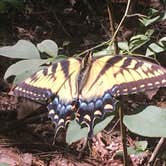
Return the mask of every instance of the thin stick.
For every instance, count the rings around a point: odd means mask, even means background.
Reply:
[[[160,153],[163,146],[166,142],[166,139],[162,137],[161,139],[160,137],[160,139],[152,154],[148,162],[148,166],[152,166],[156,159],[159,154]]]
[[[129,10],[129,8],[131,0],[128,0],[125,12],[116,30],[112,38],[107,41],[104,42],[98,45],[96,45],[96,46],[91,48],[84,51],[79,54],[76,55],[76,57],[78,57],[88,52],[100,47],[107,44],[111,45],[113,42],[118,32],[126,17]]]
[[[110,1],[106,2],[108,3],[107,7],[109,18],[110,25],[110,29],[112,36],[113,36],[115,32],[114,19],[113,13],[112,2]],[[117,41],[116,35],[113,42],[114,48],[114,52],[116,56],[119,52]]]
[[[121,137],[122,144],[123,148],[123,165],[125,166],[129,166],[128,153],[127,153],[126,138],[126,129],[123,123],[123,114],[124,116],[122,108],[123,104],[121,104],[118,110],[119,112],[120,125]]]

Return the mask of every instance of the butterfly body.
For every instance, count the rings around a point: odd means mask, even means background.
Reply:
[[[96,58],[89,55],[84,58],[83,60],[71,58],[55,63],[48,67],[36,73],[22,83],[18,84],[14,90],[14,95],[25,97],[38,102],[42,101],[49,102],[47,106],[49,116],[55,125],[55,131],[56,131],[67,126],[71,119],[75,116],[79,124],[86,124],[89,128],[89,137],[93,135],[93,130],[95,119],[103,119],[106,112],[112,112],[115,108],[117,96],[138,93],[166,86],[166,70],[161,66],[132,57],[122,56],[105,56]]]

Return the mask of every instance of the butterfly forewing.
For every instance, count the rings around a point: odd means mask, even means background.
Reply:
[[[34,74],[23,82],[17,85],[15,89],[14,90],[14,94],[18,95],[19,96],[23,96],[30,99],[38,101],[42,100],[46,100],[53,95],[56,95],[61,96],[62,100],[67,103],[68,102],[73,98],[76,92],[76,88],[75,86],[76,82],[76,78],[78,74],[80,65],[80,62],[75,59],[71,58],[67,60],[63,60],[57,63],[55,63],[48,67]],[[64,90],[65,92],[67,94],[64,94]]]
[[[108,56],[106,56],[95,60],[92,66],[88,81],[87,82],[82,92],[82,97],[87,96],[90,98],[95,98],[102,95],[107,91],[109,90],[110,91],[112,96],[124,95],[129,94],[141,92],[145,91],[143,90],[148,90],[166,86],[166,70],[162,67],[156,64],[155,64],[137,59],[132,57],[114,56],[115,57]],[[99,87],[98,88],[95,93],[95,87]],[[84,94],[88,92],[90,92],[88,94]]]

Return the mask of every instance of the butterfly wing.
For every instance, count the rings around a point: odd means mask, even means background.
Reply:
[[[65,127],[70,120],[73,109],[73,103],[72,105],[73,99],[77,97],[76,84],[77,76],[79,71],[80,65],[80,61],[76,59],[72,58],[67,59],[69,60],[63,60],[57,63],[52,64],[51,66],[47,67],[40,71],[34,74],[23,82],[17,85],[15,89],[14,88],[14,93],[15,95],[24,97],[39,102],[49,102],[48,106],[47,106],[49,113],[49,117],[51,118],[55,125],[55,129],[57,132],[59,128],[64,127]]]
[[[90,129],[89,135],[91,136],[93,131],[94,122],[96,118],[102,118],[106,112],[111,112],[114,108],[116,103],[115,98],[116,96],[131,94],[145,91],[150,90],[157,88],[166,86],[166,70],[160,66],[155,64],[140,60],[132,57],[114,56],[105,56],[94,60],[91,69],[86,83],[80,95],[80,106],[77,112],[77,119],[79,123],[86,123]]]

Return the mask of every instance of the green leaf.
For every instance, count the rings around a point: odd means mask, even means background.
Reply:
[[[156,15],[159,11],[158,10],[153,8],[149,8],[148,15],[150,16],[154,16],[155,13]]]
[[[66,140],[68,144],[70,144],[79,140],[82,138],[87,137],[88,135],[88,129],[87,127],[81,128],[81,126],[75,121],[77,120],[74,120],[70,122],[67,132],[66,136]],[[94,130],[94,135],[103,130],[111,121],[114,117],[114,115],[112,115],[106,118],[102,121],[95,125]]]
[[[146,56],[155,55],[156,53],[160,53],[161,52],[166,51],[166,37],[164,37],[160,39],[159,42],[155,43],[151,43],[148,47],[146,51],[146,55],[145,53]]]
[[[39,51],[43,53],[44,52],[48,54],[48,55],[52,57],[56,57],[58,54],[58,47],[56,43],[52,40],[47,39],[47,40],[42,41],[41,43],[37,44],[37,49],[38,47]]]
[[[108,47],[103,49],[103,50],[96,52],[93,53],[93,54],[95,57],[100,56],[106,55],[114,53],[114,49],[113,45],[112,45],[108,46]]]
[[[149,39],[154,32],[154,29],[148,29],[145,33],[145,34]]]
[[[143,35],[135,35],[137,36],[133,36],[130,40],[129,46],[130,50],[130,52],[132,52],[137,49],[139,48],[147,42],[149,41],[149,38],[147,36]]]
[[[1,0],[5,3],[7,3],[16,8],[20,8],[23,7],[23,1],[21,0]]]
[[[166,37],[164,37],[159,40],[159,44],[163,46],[163,48],[164,46],[166,50]]]
[[[0,166],[10,166],[8,163],[0,162]]]
[[[153,34],[154,30],[150,29],[148,29],[145,34],[139,34],[132,37],[131,37],[129,45],[130,51],[131,52],[132,52],[137,49],[139,48],[149,41],[152,34]]]
[[[163,16],[162,19],[163,20],[165,20],[166,18],[166,11],[165,11]]]
[[[4,13],[8,11],[11,7],[14,8],[16,8],[18,10],[22,10],[24,5],[22,0],[1,0],[0,3],[0,13]]]
[[[69,41],[63,41],[62,47],[63,46],[64,47],[69,45],[71,42]]]
[[[110,115],[112,116],[109,116],[97,124],[95,125],[94,130],[94,135],[101,131],[113,120],[114,116],[115,115]]]
[[[66,138],[66,142],[69,144],[70,144],[79,140],[82,138],[87,137],[88,135],[88,129],[87,127],[81,128],[81,126],[75,121],[77,120],[72,120],[74,121],[71,121],[67,130]]]
[[[127,151],[129,155],[135,154],[133,155],[139,155],[146,150],[148,143],[147,141],[137,141],[136,143],[135,141],[135,146],[133,146],[127,147]],[[123,151],[121,150],[117,152],[116,155],[117,156],[123,156]]]
[[[40,55],[38,51],[38,50],[34,44],[28,41],[24,40],[20,40],[13,46],[9,46],[1,47],[0,50],[0,55],[11,58],[28,59],[40,59]]]
[[[125,42],[118,42],[118,47],[123,50],[129,51],[129,46],[127,41],[123,41]]]
[[[146,141],[137,141],[136,143],[135,141],[136,150],[139,151],[145,151],[148,145],[148,142]]]
[[[8,78],[9,76],[16,75],[16,76],[26,72],[32,70],[38,69],[40,65],[44,64],[49,60],[35,59],[32,59],[28,60],[23,60],[16,63],[10,66],[7,70],[4,76],[4,79]]]
[[[153,43],[148,46],[148,47],[152,49],[153,51],[154,49],[154,52],[158,53],[164,51],[164,48],[158,44],[157,43]]]
[[[15,85],[23,81],[27,78],[29,77],[34,73],[44,68],[44,66],[42,66],[35,69],[31,70],[30,69],[21,73],[22,74],[16,75],[16,76],[13,83]]]
[[[0,13],[5,13],[7,10],[8,9],[6,3],[5,3],[2,1],[0,1]]]
[[[146,27],[149,25],[150,25],[156,22],[160,17],[161,16],[157,16],[153,18],[143,18],[139,19],[142,24]]]
[[[127,128],[133,132],[143,136],[154,137],[166,137],[166,132],[165,128],[166,124],[166,109],[162,109],[158,107],[153,106],[149,106],[141,112],[137,114],[133,115],[125,115],[123,121]]]

